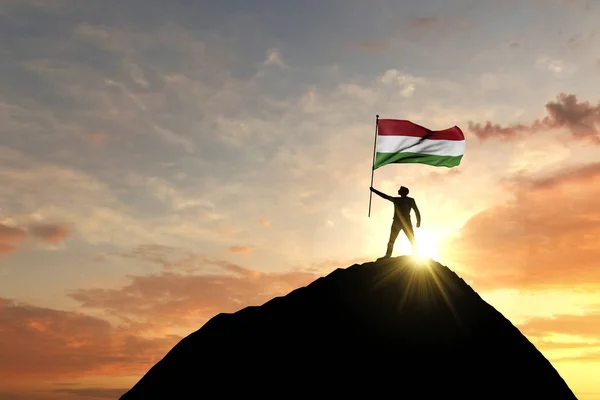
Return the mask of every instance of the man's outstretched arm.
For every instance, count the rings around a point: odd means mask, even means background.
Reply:
[[[417,220],[416,225],[418,227],[420,227],[421,221],[421,215],[416,203],[416,202],[413,198],[413,208],[415,212]]]
[[[372,187],[370,187],[370,190],[378,195],[383,198],[387,200],[392,201],[393,199],[393,197],[383,193]]]

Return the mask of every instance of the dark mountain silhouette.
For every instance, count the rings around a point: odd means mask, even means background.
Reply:
[[[373,398],[548,399],[576,399],[574,395],[553,367],[525,336],[450,269],[432,260],[418,262],[407,255],[338,269],[304,287],[259,306],[246,308],[232,314],[218,314],[198,330],[183,339],[130,390],[120,400],[227,398],[237,395],[260,398],[288,398],[308,395],[315,398],[348,396]]]

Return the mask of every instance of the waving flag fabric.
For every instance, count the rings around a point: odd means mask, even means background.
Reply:
[[[405,120],[389,119],[378,119],[378,127],[376,153],[373,170],[391,163],[420,163],[434,166],[451,168],[459,165],[465,151],[465,140],[464,135],[460,128],[456,126],[443,130],[434,131]]]

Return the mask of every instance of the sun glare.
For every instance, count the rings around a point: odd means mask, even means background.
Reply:
[[[417,244],[417,251],[415,256],[422,259],[427,258],[438,259],[438,238],[430,232],[426,230],[420,230],[418,227],[415,231],[415,236]],[[399,236],[396,245],[397,250],[394,252],[401,254],[412,254],[412,249],[410,244],[405,237]]]
[[[421,260],[430,258],[435,260],[439,260],[439,247],[441,243],[441,239],[435,230],[420,228],[414,228],[417,245],[416,254],[413,254],[411,245],[403,232],[400,232],[394,246],[393,257],[403,255],[412,255]],[[378,228],[376,232],[366,238],[365,247],[370,254],[377,258],[384,255],[389,235],[389,230],[386,219],[382,217],[377,221],[382,228]]]
[[[417,255],[422,257],[426,257],[434,259],[438,259],[438,239],[434,235],[427,231],[417,231],[415,235],[418,247],[417,251]]]

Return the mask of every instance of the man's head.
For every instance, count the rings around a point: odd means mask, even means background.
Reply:
[[[398,194],[403,197],[408,195],[409,193],[409,189],[407,187],[401,186],[399,190],[398,189]]]

